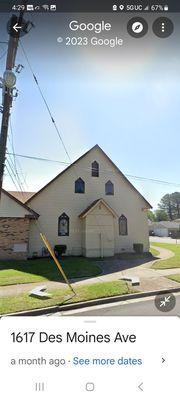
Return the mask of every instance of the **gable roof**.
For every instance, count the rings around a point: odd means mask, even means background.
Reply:
[[[66,168],[61,172],[47,184],[36,193],[28,200],[24,203],[28,203],[29,202],[42,192],[45,189],[61,176],[67,171],[74,166],[82,159],[88,155],[92,150],[97,149],[101,152],[104,156],[112,165],[121,176],[125,182],[129,185],[131,189],[136,192],[141,199],[145,202],[147,210],[148,209],[153,208],[150,204],[141,194],[131,183],[120,170],[114,163],[101,148],[100,146],[96,144],[95,146],[94,146],[74,162]]]
[[[19,200],[23,203],[27,202],[35,193],[36,192],[25,192],[21,191],[23,192],[13,191],[8,191],[8,193],[14,197]]]
[[[16,202],[16,203],[22,207],[27,211],[31,213],[36,220],[39,216],[39,214],[37,213],[25,204],[23,203],[7,191],[4,189],[2,189],[2,193],[3,193],[7,196],[12,200]]]
[[[150,228],[159,228],[174,229],[178,229],[179,231],[179,223],[175,221],[160,221],[158,222],[153,222],[150,224],[149,225]]]
[[[116,217],[117,215],[113,209],[107,204],[105,200],[101,198],[102,199],[98,199],[91,203],[79,216],[79,218],[85,218],[98,204],[102,203],[113,215],[114,216]]]

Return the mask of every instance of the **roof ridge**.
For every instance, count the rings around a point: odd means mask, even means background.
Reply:
[[[143,200],[146,204],[148,209],[149,208],[153,208],[151,205],[144,197],[126,177],[116,165],[98,144],[96,144],[90,149],[82,155],[66,168],[57,175],[49,182],[42,188],[26,201],[25,204],[29,203],[40,193],[63,174],[71,168],[78,162],[90,153],[95,148],[101,151],[101,153],[105,156],[118,172],[121,176],[130,186]]]

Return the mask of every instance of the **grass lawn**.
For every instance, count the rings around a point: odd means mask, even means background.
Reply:
[[[65,301],[65,296],[71,295],[70,289],[64,289],[62,290],[55,290],[51,291],[52,298],[47,300],[38,299],[31,297],[26,294],[14,296],[2,297],[0,303],[0,314],[4,314],[19,311],[28,310],[62,304],[66,302]],[[116,281],[112,282],[99,283],[88,285],[79,285],[75,287],[77,295],[65,303],[71,303],[83,301],[112,296],[125,294],[129,293],[133,291],[124,281]]]
[[[179,283],[180,283],[180,274],[173,274],[175,275],[170,275],[166,277],[168,278]]]
[[[153,247],[154,246],[160,247],[171,251],[174,253],[174,256],[166,260],[158,261],[154,264],[152,268],[155,269],[161,269],[176,268],[180,268],[180,245],[176,244],[156,243],[152,243]]]
[[[35,259],[37,260],[13,261],[0,262],[0,286],[17,284],[38,282],[50,280],[53,281],[62,281],[63,279],[58,269],[53,260],[49,259]],[[68,257],[62,259],[61,263],[68,278],[78,278],[93,277],[101,274],[101,269],[94,263],[88,259],[81,257]]]
[[[160,253],[159,252],[159,251],[152,248],[150,248],[150,253],[151,253],[153,257],[158,257]]]

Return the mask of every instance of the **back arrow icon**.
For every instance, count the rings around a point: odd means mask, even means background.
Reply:
[[[16,23],[13,27],[13,28],[18,34],[18,30],[23,28],[21,27],[23,26],[18,26],[18,23]]]
[[[137,387],[142,391],[144,391],[143,386],[143,382]]]

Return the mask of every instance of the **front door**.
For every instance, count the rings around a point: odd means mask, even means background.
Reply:
[[[115,246],[114,243],[114,217],[106,208],[101,206],[101,209],[94,212],[86,217],[86,241],[85,239],[86,253],[85,251],[87,257],[110,257],[114,255]]]

